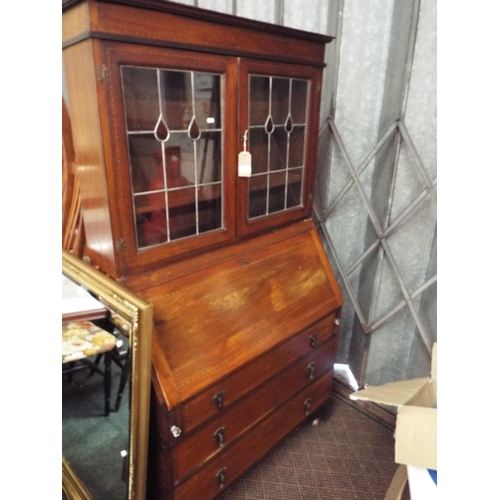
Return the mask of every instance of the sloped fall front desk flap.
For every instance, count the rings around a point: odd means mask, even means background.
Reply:
[[[158,351],[153,359],[167,364],[170,379],[166,385],[175,386],[178,400],[184,401],[312,324],[326,316],[342,305],[343,299],[315,229],[304,234],[267,246],[194,273],[151,288],[143,292],[144,298],[153,304],[155,329],[152,348]]]

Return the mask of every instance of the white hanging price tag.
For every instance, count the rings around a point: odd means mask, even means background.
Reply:
[[[238,175],[241,177],[251,177],[251,153],[244,151],[239,153],[238,158]]]
[[[247,150],[247,135],[248,131],[246,131],[243,137],[244,143],[244,150],[238,154],[238,175],[241,177],[250,177],[252,172],[251,171],[251,154]]]

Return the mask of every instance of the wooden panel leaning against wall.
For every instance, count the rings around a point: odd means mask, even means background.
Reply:
[[[79,181],[75,173],[75,157],[71,127],[71,123],[66,104],[63,97],[62,102],[62,248],[77,257],[82,258],[85,244],[85,239],[83,223],[83,219],[81,211],[81,201]]]

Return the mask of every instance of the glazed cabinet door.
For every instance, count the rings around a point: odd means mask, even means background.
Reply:
[[[105,115],[111,117],[109,125],[112,162],[107,170],[109,179],[113,178],[114,197],[116,208],[120,259],[127,269],[143,266],[196,249],[202,249],[235,237],[235,221],[234,170],[236,106],[234,96],[237,70],[235,58],[129,44],[104,43],[104,67],[107,72],[107,96],[102,105],[111,107]]]
[[[316,166],[320,92],[322,71],[318,68],[305,66],[243,60],[240,65],[239,100],[240,119],[239,123],[240,149],[247,149],[251,156],[251,177],[240,176],[238,180],[238,234],[246,234],[310,216],[312,209],[312,196]]]

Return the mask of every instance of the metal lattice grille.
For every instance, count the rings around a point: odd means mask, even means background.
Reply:
[[[397,258],[391,248],[391,238],[405,222],[409,222],[424,202],[431,202],[435,211],[437,180],[429,178],[403,122],[398,120],[393,123],[363,161],[356,168],[351,160],[331,115],[322,128],[321,135],[328,135],[327,139],[337,144],[351,177],[335,197],[321,213],[315,206],[315,217],[322,231],[322,235],[334,262],[339,280],[351,303],[364,335],[372,334],[389,322],[394,315],[404,308],[408,309],[423,343],[430,355],[435,337],[434,332],[430,332],[422,320],[418,311],[419,299],[426,290],[437,281],[437,274],[433,275],[413,289],[409,288],[403,274],[398,265]],[[413,199],[409,199],[405,208],[394,217],[388,216],[381,219],[363,183],[362,175],[389,139],[394,143],[405,143],[412,158],[411,166],[422,180],[423,188]],[[353,189],[360,198],[368,219],[376,236],[375,240],[365,248],[361,255],[352,256],[352,262],[342,262],[336,248],[340,245],[333,242],[328,225],[329,220]],[[363,307],[359,299],[359,291],[352,285],[352,278],[358,269],[371,258],[377,253],[379,281],[381,277],[383,265],[389,266],[401,290],[402,298],[389,310],[382,314],[377,314],[377,305],[381,291],[381,283],[374,287],[368,310]],[[394,165],[393,177],[397,175],[397,165]],[[320,199],[329,197],[324,193]],[[328,181],[322,185],[329,186]]]
[[[325,100],[331,98],[331,110],[321,129],[315,205],[315,217],[321,232],[324,244],[344,295],[338,361],[349,365],[360,385],[376,385],[391,381],[429,375],[432,344],[436,341],[436,299],[437,281],[436,258],[437,237],[436,198],[437,184],[435,140],[436,103],[435,94],[435,29],[436,6],[434,0],[382,0],[365,6],[341,1],[331,11],[330,32],[336,31],[337,40],[327,55],[327,63],[331,69],[325,74]]]

